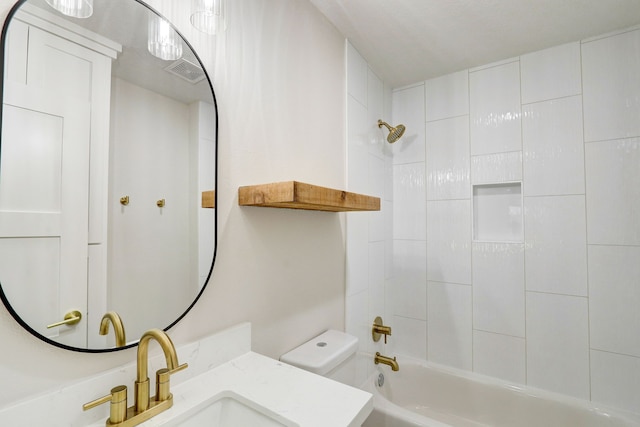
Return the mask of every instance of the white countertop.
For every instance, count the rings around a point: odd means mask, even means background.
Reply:
[[[143,427],[153,427],[160,426],[174,418],[196,407],[221,392],[230,391],[244,397],[302,427],[360,427],[373,409],[372,395],[363,391],[308,372],[253,352],[249,352],[218,367],[174,387],[172,391],[174,395],[174,407],[139,425]],[[104,421],[93,425],[104,426]]]
[[[251,327],[249,323],[243,323],[194,342],[177,346],[180,363],[188,363],[190,367],[171,376],[171,390],[174,396],[173,407],[140,425],[144,427],[156,427],[182,416],[209,401],[219,393],[230,392],[254,403],[271,413],[304,427],[360,427],[373,408],[372,394],[311,373],[251,351]],[[21,401],[15,402],[0,409],[0,426],[25,427],[37,426],[64,427],[104,427],[109,411],[109,405],[105,404],[85,412],[81,409],[83,404],[106,394],[116,385],[121,384],[128,386],[129,406],[133,403],[133,385],[136,375],[136,364],[134,360],[127,364],[108,370],[74,383],[61,383],[54,389]],[[154,395],[155,371],[166,366],[165,356],[156,348],[156,352],[150,356],[148,370],[152,385],[150,392]]]

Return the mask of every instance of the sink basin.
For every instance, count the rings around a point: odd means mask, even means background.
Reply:
[[[281,427],[298,427],[299,425],[231,391],[225,391],[215,395],[178,417],[163,425],[163,427],[236,427],[240,426]]]

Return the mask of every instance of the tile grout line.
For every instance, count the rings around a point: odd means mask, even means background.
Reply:
[[[589,265],[589,243],[587,203],[588,196],[587,191],[587,183],[586,144],[584,96],[584,84],[583,71],[584,65],[583,61],[582,48],[582,42],[579,47],[580,61],[580,88],[582,124],[583,156],[583,169],[584,191],[584,215],[585,225],[584,234],[585,232],[586,278],[587,310],[587,357],[589,369],[587,373],[588,377],[589,391],[588,389],[589,400],[591,401],[593,396],[592,371],[593,367],[591,357],[591,326],[590,309],[591,305],[590,294]]]
[[[525,155],[524,150],[524,128],[521,117],[521,151],[520,164],[522,188],[521,189],[522,223],[522,234],[523,248],[522,255],[523,269],[522,273],[523,285],[524,309],[524,374],[524,380],[526,385],[529,385],[529,374],[528,351],[529,343],[527,335],[527,292],[526,273],[527,269],[526,260],[527,245],[526,240],[527,234],[525,201],[526,185],[525,181],[524,162]],[[519,65],[520,91],[521,116],[522,118],[522,63],[520,60]]]

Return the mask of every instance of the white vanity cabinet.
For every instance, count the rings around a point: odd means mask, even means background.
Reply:
[[[121,50],[120,45],[82,28],[77,27],[42,9],[24,5],[11,22],[6,45],[3,114],[2,155],[0,166],[0,269],[4,288],[17,311],[35,331],[62,344],[78,347],[102,347],[106,338],[98,335],[98,326],[106,308],[107,206],[111,79],[111,62]],[[83,315],[80,323],[47,329],[47,325],[60,321],[70,310],[79,310]],[[32,291],[37,283],[48,283],[37,292]]]

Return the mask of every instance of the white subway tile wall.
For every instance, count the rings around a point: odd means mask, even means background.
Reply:
[[[392,107],[392,116],[383,120],[394,126],[401,123],[406,126],[406,130],[401,140],[391,145],[394,165],[407,163],[424,162],[425,158],[425,119],[424,84],[420,84],[412,87],[399,90],[393,92]],[[388,133],[385,129],[385,138]]]
[[[393,170],[393,192],[394,196],[393,205],[393,238],[401,240],[426,240],[426,223],[424,220],[426,212],[426,206],[425,189],[426,185],[425,174],[425,163],[424,162],[400,164],[394,165]]]
[[[381,198],[381,204],[383,204],[385,199],[384,189],[385,177],[384,159],[372,154],[368,154],[369,164],[369,172],[368,176],[369,184],[369,190],[367,194]],[[372,242],[384,241],[385,237],[385,217],[387,213],[382,205],[381,210],[377,212],[371,212],[369,215],[369,241]]]
[[[582,94],[582,85],[580,59],[580,42],[575,42],[520,56],[521,70],[522,103],[525,104]]]
[[[387,301],[388,315],[401,316],[426,321],[427,302],[426,297],[427,290],[426,281],[426,257],[427,249],[425,240],[393,240],[393,269],[390,277],[386,282]]]
[[[469,87],[468,70],[462,71],[426,81],[425,84],[426,97],[428,101],[426,105],[426,121],[432,121],[461,116],[469,114]]]
[[[475,242],[473,246],[473,325],[476,330],[501,334],[525,338],[525,304],[524,243],[509,243]],[[518,376],[524,376],[524,370]]]
[[[589,351],[588,308],[587,298],[536,292],[526,292],[526,308],[527,324],[526,329],[527,351],[527,383],[533,386],[586,399],[590,398]]]
[[[427,183],[426,188],[427,200],[469,199],[470,185],[469,134],[469,119],[467,115],[444,119],[426,123],[426,149],[429,154],[426,158],[426,167]]]
[[[522,151],[499,153],[475,156],[471,156],[471,178],[473,184],[488,184],[514,182],[522,181],[523,172]]]
[[[383,250],[356,246],[370,257],[369,274],[384,277],[384,302],[371,300],[380,297],[380,281],[368,279],[366,288],[356,274],[348,277],[347,289],[366,294],[366,298],[347,297],[347,329],[360,336],[362,350],[418,357],[640,413],[640,257],[640,33],[640,28],[580,41],[432,79],[393,91],[391,99],[384,96],[384,82],[367,82],[368,94],[362,94],[360,78],[375,79],[362,70],[363,57],[348,60],[348,101],[362,99],[369,111],[393,111],[388,121],[407,125],[407,134],[391,147],[366,151],[384,162],[371,161],[364,153],[350,149],[362,145],[361,131],[348,132],[349,177],[364,167],[358,161],[368,162],[367,186],[383,195]],[[521,189],[524,228],[520,239],[474,239],[474,185],[512,184]],[[378,314],[394,329],[388,344],[370,344],[370,324]],[[380,220],[348,215],[347,249],[353,234],[364,234],[352,221],[363,221],[376,228]],[[364,114],[349,105],[348,128],[363,129],[376,123],[359,123]],[[369,314],[355,326],[351,312]],[[374,174],[383,167],[384,183]],[[380,239],[379,231],[369,231],[370,238]],[[384,273],[377,264],[384,252]],[[353,177],[354,185],[362,186],[361,177]],[[349,46],[347,56],[358,54]],[[352,306],[358,303],[367,304],[366,309]]]
[[[637,49],[640,44],[640,31],[636,30],[621,34],[583,43],[582,48],[582,69],[585,128],[585,142],[601,141],[638,136],[640,132],[640,95],[640,80],[637,75],[640,70],[640,56]]]
[[[591,349],[591,385],[592,392],[591,397],[593,401],[600,402],[614,407],[631,408],[637,407],[638,402],[640,399],[640,358],[614,353],[612,353]]]
[[[625,139],[585,143],[586,181],[587,195],[588,229],[588,240],[590,244],[617,245],[640,245],[640,184],[640,138],[629,138]]]
[[[584,194],[585,189],[582,96],[574,96],[530,104],[523,106],[523,179],[527,184],[525,188],[525,196],[542,196],[551,195]]]
[[[477,330],[473,330],[473,371],[515,383],[524,384],[526,381],[526,340],[523,338]]]
[[[580,296],[587,296],[587,263],[586,226],[584,194],[571,196],[555,196],[525,197],[525,254],[526,274],[526,290]]]
[[[350,96],[354,98],[363,105],[367,106],[368,96],[368,72],[369,68],[366,61],[350,43],[346,43],[347,73],[347,91]],[[350,116],[349,121],[352,119]]]
[[[471,210],[470,200],[447,200],[445,201],[427,201],[427,213],[426,217],[427,227],[427,279],[431,281],[464,284],[471,284],[471,228],[470,224]]]
[[[428,359],[434,362],[468,370],[472,370],[472,290],[470,285],[465,285],[435,282],[428,282],[428,294],[427,325],[428,337],[427,341],[431,344],[427,347]]]
[[[589,263],[590,297],[589,301],[591,333],[591,347],[594,349],[640,357],[640,309],[640,294],[639,290],[640,264],[640,247],[634,246],[608,246],[592,245],[589,249]]]
[[[385,265],[384,261],[385,255],[385,248],[384,241],[369,242],[369,280],[368,284],[369,302],[369,308],[368,313],[384,313],[385,309]]]
[[[469,82],[471,154],[476,155],[516,151],[522,150],[521,130],[520,63],[516,61],[476,71],[469,73]]]

